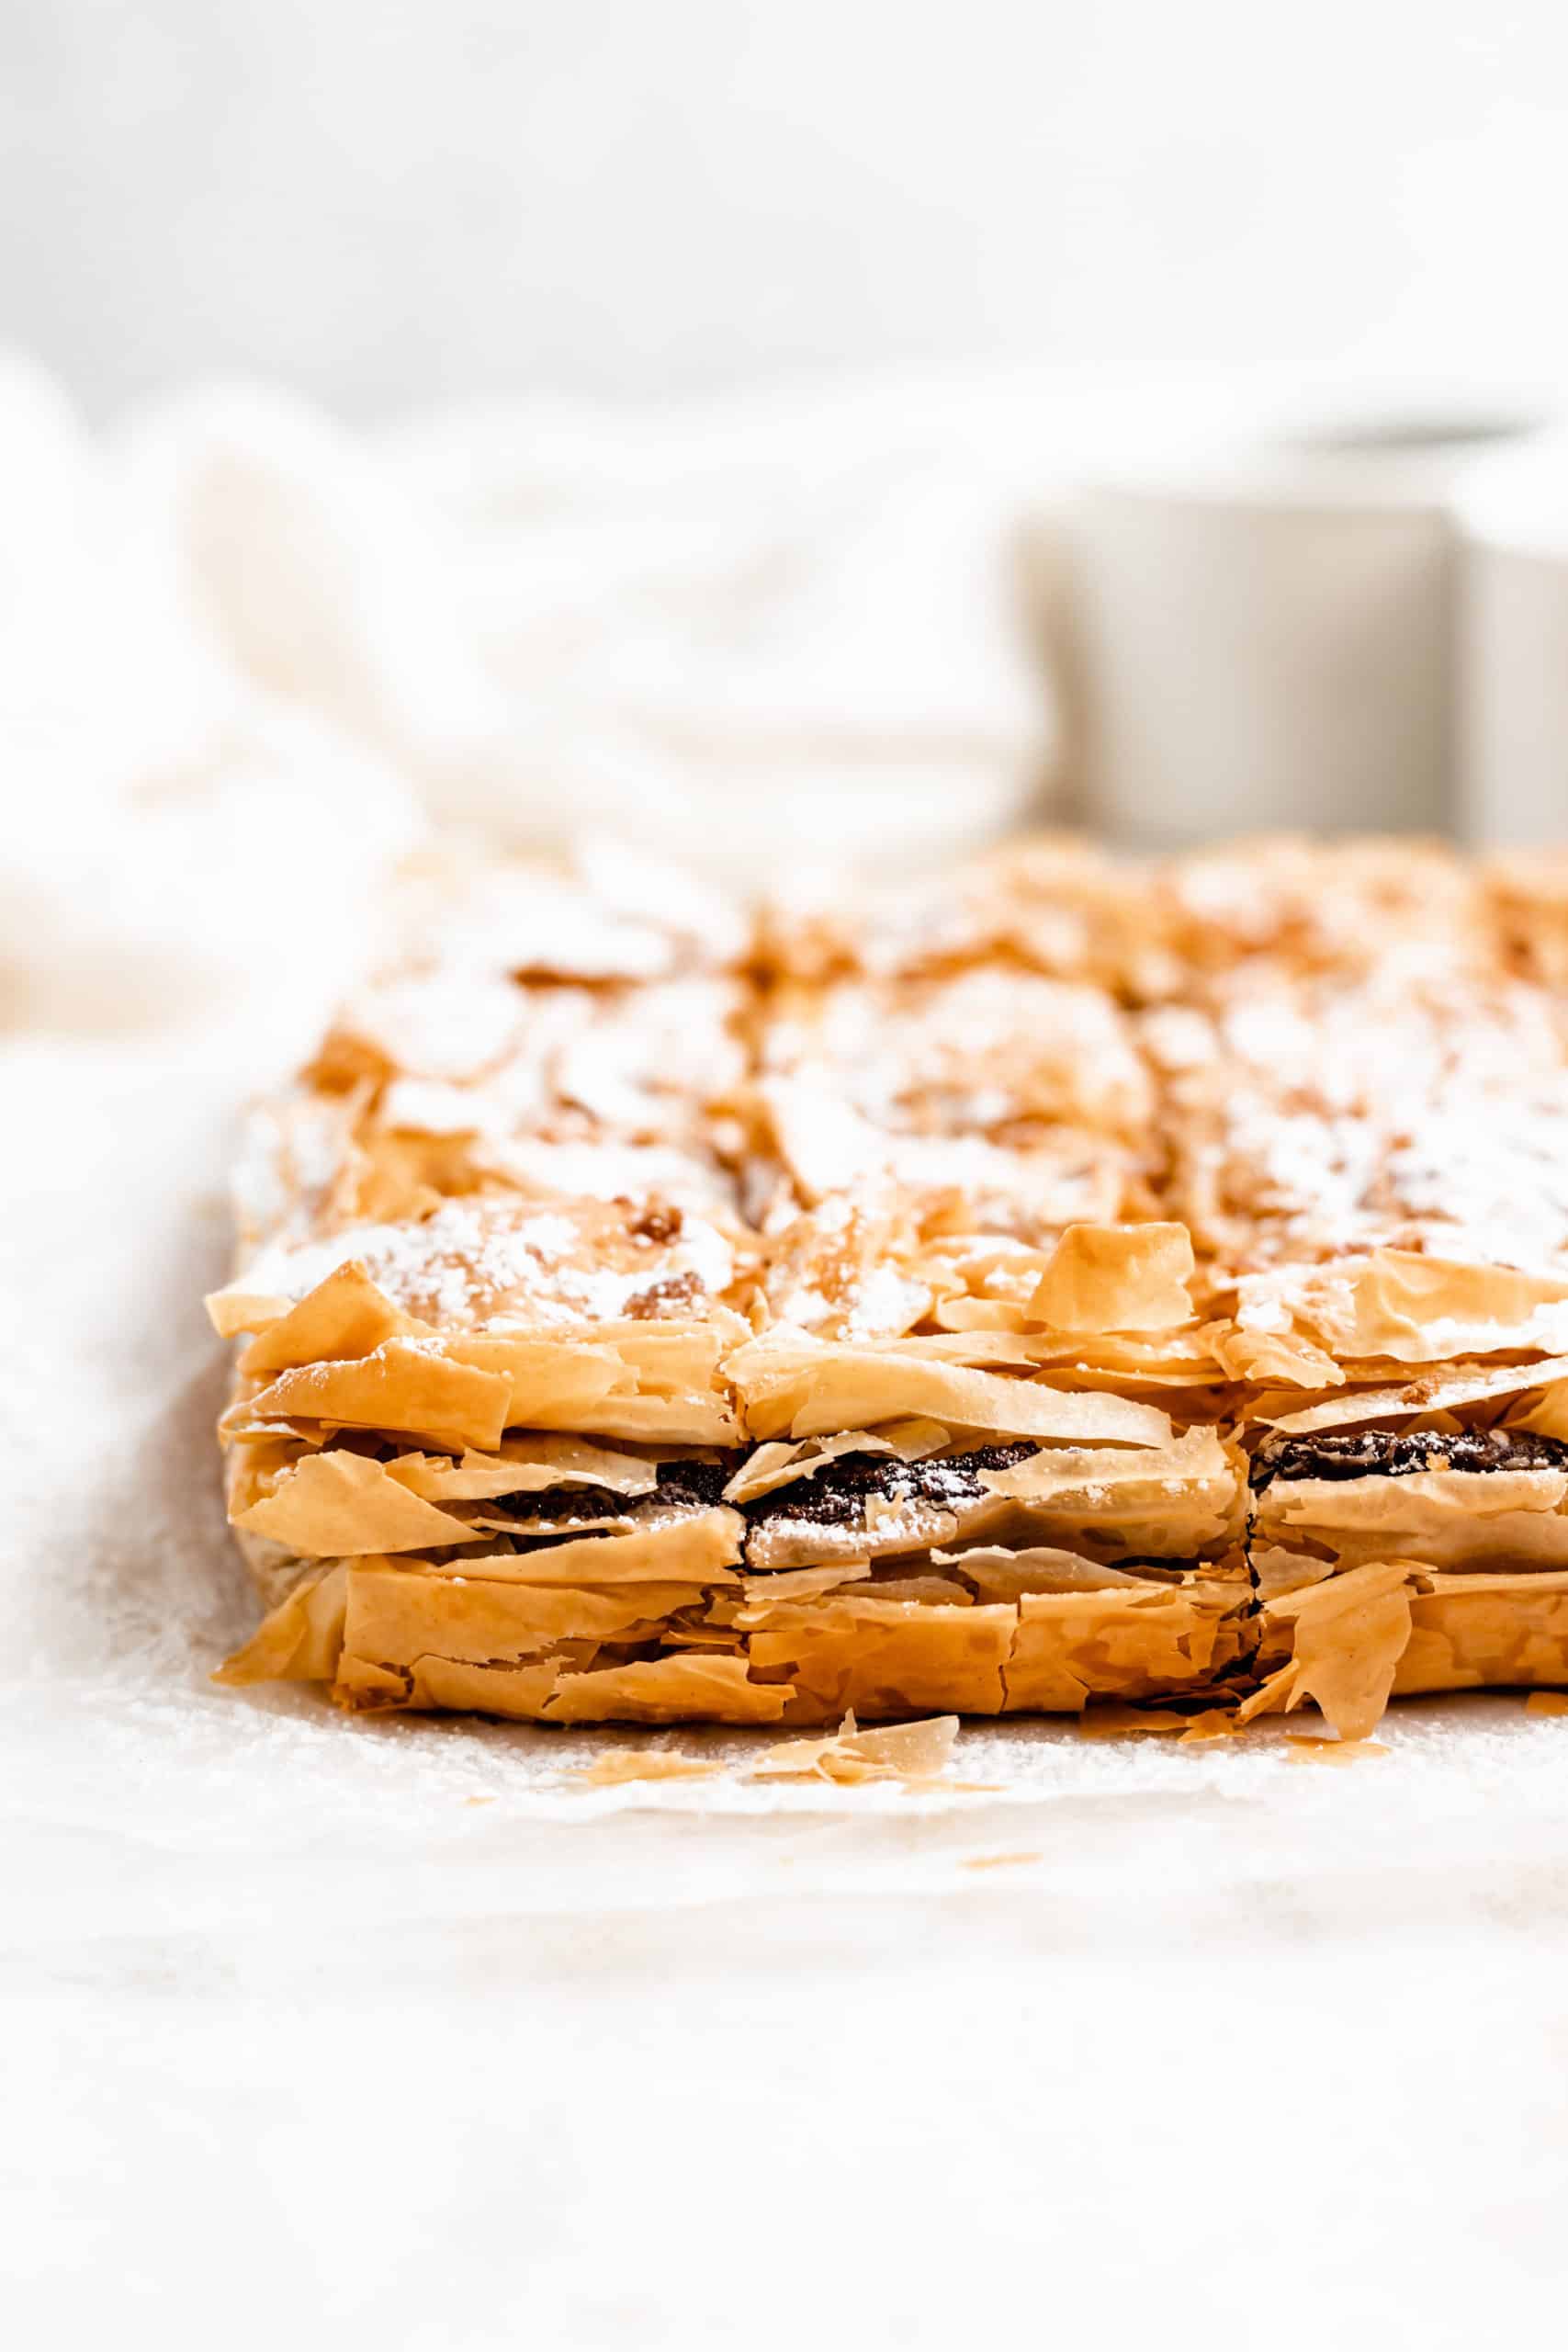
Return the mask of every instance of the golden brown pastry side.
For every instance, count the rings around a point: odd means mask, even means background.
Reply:
[[[240,1187],[240,1271],[209,1305],[219,1330],[243,1342],[223,1426],[231,1512],[269,1611],[222,1678],[318,1679],[351,1709],[468,1709],[545,1721],[831,1724],[934,1713],[1077,1712],[1094,1699],[1234,1703],[1245,1715],[1315,1702],[1346,1736],[1363,1736],[1393,1691],[1568,1679],[1568,1033],[1556,942],[1561,894],[1419,844],[1266,842],[1135,870],[1065,842],[1039,842],[926,886],[773,903],[748,920],[687,880],[607,860],[595,871],[430,869],[411,877],[402,945],[342,1012],[290,1094],[258,1113]]]

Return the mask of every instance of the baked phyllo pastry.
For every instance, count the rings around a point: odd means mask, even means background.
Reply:
[[[1433,850],[1268,844],[1138,870],[1052,842],[921,886],[738,910],[682,878],[604,857],[582,870],[425,868],[409,878],[400,936],[285,1096],[257,1111],[241,1177],[238,1272],[209,1306],[237,1349],[233,1398],[221,1422],[230,1511],[267,1611],[221,1679],[318,1681],[351,1710],[462,1709],[536,1720],[822,1724],[937,1713],[1076,1713],[1100,1698],[1261,1713],[1315,1700],[1342,1733],[1369,1729],[1391,1692],[1568,1680],[1568,1141],[1562,1009],[1513,888]]]

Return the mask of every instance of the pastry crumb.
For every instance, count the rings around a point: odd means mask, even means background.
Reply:
[[[1089,1708],[1077,1719],[1077,1736],[1087,1739],[1110,1739],[1132,1735],[1186,1733],[1196,1719],[1167,1710],[1141,1709],[1118,1703]]]
[[[1348,1764],[1364,1758],[1386,1756],[1391,1752],[1386,1745],[1371,1739],[1335,1739],[1298,1734],[1287,1735],[1289,1759],[1295,1763]]]
[[[603,1751],[588,1764],[570,1775],[579,1785],[590,1787],[611,1787],[644,1781],[696,1780],[718,1776],[724,1769],[719,1763],[671,1749],[611,1749]]]
[[[1246,1737],[1248,1727],[1232,1710],[1217,1707],[1206,1710],[1190,1718],[1179,1744],[1205,1744],[1222,1740]]]
[[[950,1787],[942,1777],[952,1757],[959,1719],[953,1715],[860,1730],[852,1711],[846,1714],[837,1735],[780,1744],[765,1752],[751,1776],[760,1779],[800,1777],[818,1778],[842,1785],[897,1780],[911,1785]]]

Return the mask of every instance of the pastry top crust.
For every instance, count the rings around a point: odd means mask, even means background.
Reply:
[[[730,1359],[769,1335],[828,1351],[911,1344],[929,1367],[907,1392],[966,1391],[985,1427],[1002,1427],[1009,1385],[1163,1401],[1183,1426],[1245,1414],[1249,1397],[1373,1383],[1421,1363],[1553,1355],[1568,1344],[1568,1012],[1551,961],[1568,884],[1554,869],[1472,865],[1430,843],[1264,841],[1137,868],[1052,837],[922,884],[778,899],[751,917],[686,879],[602,853],[571,869],[423,864],[408,877],[397,947],[339,1017],[291,1093],[258,1112],[241,1186],[242,1271],[218,1309],[229,1328],[260,1333],[350,1263],[408,1326],[389,1339],[427,1351],[496,1331],[616,1354],[634,1366],[628,1393],[649,1398],[647,1333],[677,1339],[693,1427],[747,1411]]]
[[[765,897],[757,912],[754,945],[756,963],[766,977],[819,984],[840,978],[905,980],[993,962],[1065,978],[1113,984],[1130,950],[1123,870],[1092,845],[1070,835],[1036,836],[941,875],[888,884],[866,881],[847,891],[839,878],[798,880]]]
[[[639,858],[479,869],[428,859],[409,874],[396,941],[289,1091],[257,1113],[240,1184],[241,1266],[209,1308],[240,1346],[225,1440],[231,1515],[272,1608],[225,1678],[327,1679],[350,1707],[467,1707],[539,1719],[817,1724],[950,1707],[984,1713],[1249,1690],[1233,1719],[1313,1694],[1348,1736],[1370,1727],[1388,1690],[1568,1673],[1568,860],[1474,865],[1433,844],[1247,842],[1140,869],[1053,838],[918,885],[789,895],[751,916]]]

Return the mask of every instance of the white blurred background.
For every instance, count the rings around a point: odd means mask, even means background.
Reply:
[[[1568,198],[1568,14],[1550,0],[1322,0],[1309,11],[1218,0],[971,0],[962,7],[852,0],[10,0],[0,20],[0,276],[10,330],[64,376],[96,417],[214,369],[280,379],[357,420],[437,400],[546,390],[637,399],[789,381],[827,370],[922,370],[1043,360],[1081,378],[1340,365],[1398,377],[1465,373],[1482,361],[1529,378],[1568,370],[1568,322],[1557,293]]]
[[[1307,15],[1215,0],[965,6],[564,0],[8,0],[0,34],[0,1009],[19,1021],[141,1022],[243,996],[284,920],[347,963],[378,873],[423,824],[523,846],[603,828],[750,879],[785,855],[913,865],[1029,822],[1081,820],[1141,845],[1272,824],[1451,829],[1486,839],[1551,836],[1568,784],[1568,462],[1554,424],[1568,401],[1568,315],[1556,292],[1568,193],[1568,15],[1551,1],[1329,0]]]

